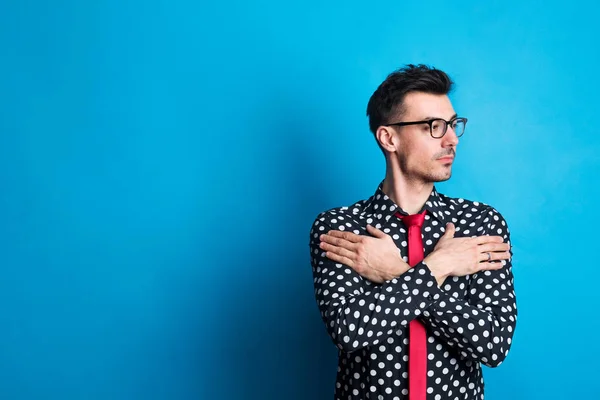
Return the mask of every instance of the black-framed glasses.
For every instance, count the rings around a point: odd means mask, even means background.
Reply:
[[[445,134],[449,125],[451,126],[455,133],[457,137],[461,137],[464,133],[465,127],[467,122],[467,118],[461,117],[455,117],[449,121],[439,118],[432,119],[420,121],[404,122],[400,122],[383,125],[386,126],[403,126],[421,124],[428,124],[430,128],[430,133],[433,138],[442,138]]]

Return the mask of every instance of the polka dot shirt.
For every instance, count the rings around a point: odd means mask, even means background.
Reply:
[[[427,328],[427,399],[484,399],[484,384],[481,364],[491,367],[499,366],[509,353],[517,318],[517,313],[511,261],[502,261],[502,269],[458,277],[448,277],[440,288],[425,262],[421,262],[402,275],[381,284],[376,284],[362,277],[348,266],[330,261],[319,247],[319,236],[331,230],[341,230],[367,235],[366,225],[371,224],[392,237],[403,257],[407,261],[407,229],[394,213],[406,214],[382,191],[382,182],[373,196],[347,207],[336,208],[320,213],[314,221],[310,234],[310,246],[316,301],[328,333],[339,350],[335,399],[408,399],[408,325],[411,320],[418,318]],[[434,189],[423,208],[428,210],[422,230],[425,257],[432,252],[438,240],[444,233],[446,223],[453,222],[456,227],[455,237],[468,237],[484,235],[500,235],[510,244],[509,231],[506,222],[499,212],[486,204],[443,196]]]

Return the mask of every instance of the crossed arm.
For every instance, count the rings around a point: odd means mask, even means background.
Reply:
[[[432,253],[421,262],[412,268],[402,261],[397,248],[389,236],[371,226],[367,228],[372,237],[355,235],[349,232],[331,231],[324,235],[311,235],[311,251],[316,299],[330,335],[339,348],[349,351],[377,344],[398,329],[407,325],[412,319],[420,318],[435,335],[457,350],[465,358],[470,358],[492,367],[500,364],[508,354],[517,318],[510,253],[510,240],[507,227],[501,216],[494,209],[490,214],[498,218],[501,229],[498,236],[484,236],[473,238],[453,238],[454,228],[450,225]],[[471,275],[471,282],[466,300],[459,300],[439,287],[447,277],[466,275]]]

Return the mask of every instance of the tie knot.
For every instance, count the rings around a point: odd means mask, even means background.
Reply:
[[[403,215],[399,213],[396,213],[396,216],[402,220],[404,224],[408,227],[416,226],[420,228],[421,228],[424,222],[427,210],[424,210],[423,212],[419,214],[407,215]]]

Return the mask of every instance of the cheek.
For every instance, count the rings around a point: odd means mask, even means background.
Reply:
[[[408,146],[406,150],[405,155],[406,159],[409,164],[417,166],[420,165],[424,166],[431,161],[435,152],[431,145],[425,141],[415,141]]]

